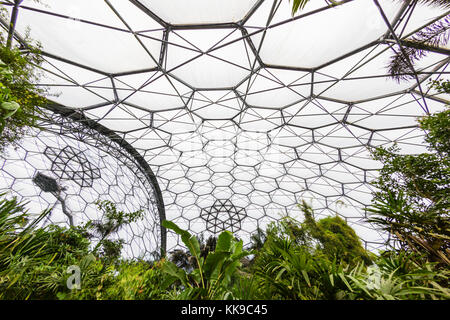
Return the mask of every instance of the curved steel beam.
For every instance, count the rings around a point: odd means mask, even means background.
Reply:
[[[166,219],[164,203],[161,190],[158,183],[157,179],[146,160],[141,156],[137,150],[115,132],[100,124],[94,120],[87,117],[79,111],[75,110],[53,102],[51,102],[44,108],[50,111],[71,120],[81,124],[90,129],[92,129],[116,143],[130,155],[137,163],[150,184],[153,186],[155,194],[160,222],[161,246],[161,251],[162,257],[165,253],[167,248],[167,230],[162,226],[162,222]]]

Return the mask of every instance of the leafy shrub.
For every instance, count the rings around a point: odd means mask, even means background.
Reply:
[[[109,243],[99,252],[92,248],[90,230],[91,224],[68,228],[55,225],[40,228],[36,227],[51,211],[44,211],[37,219],[32,219],[26,212],[24,203],[18,202],[16,198],[9,199],[3,198],[0,202],[0,299],[100,299],[104,296],[112,298],[108,288],[121,288],[117,285],[122,276],[116,279],[115,274],[117,270],[114,265],[120,265],[125,274],[129,274],[131,270],[127,263],[120,261],[117,253],[111,254],[108,247]],[[135,213],[130,214],[115,210],[115,205],[107,202],[107,225],[111,225],[114,219],[114,229],[118,230],[121,226],[137,218],[141,214]],[[71,274],[67,272],[69,266],[79,266],[81,273],[81,288],[72,290],[68,289],[67,282]],[[96,247],[103,246],[106,237],[99,241]],[[119,292],[124,299],[130,296],[125,292]]]
[[[172,286],[175,294],[178,298],[187,299],[229,299],[234,297],[231,288],[232,282],[237,275],[238,268],[241,266],[241,259],[250,253],[243,250],[243,241],[237,241],[229,231],[224,231],[218,236],[214,251],[209,253],[205,258],[201,256],[200,244],[197,238],[186,231],[180,228],[172,222],[167,220],[162,223],[166,228],[171,229],[181,236],[183,242],[189,250],[194,259],[196,265],[195,269],[188,273],[184,269],[177,267],[172,261],[165,261],[161,269],[168,275],[165,281],[165,286]]]
[[[15,145],[24,135],[30,127],[36,127],[38,118],[40,113],[39,108],[43,106],[47,103],[46,97],[48,91],[35,85],[40,77],[37,67],[42,64],[42,60],[39,49],[29,44],[28,49],[24,51],[17,48],[9,48],[0,33],[0,137],[0,153],[9,145]]]
[[[271,225],[264,234],[264,242],[261,248],[252,252],[256,257],[250,267],[243,266],[242,261],[250,252],[243,250],[242,242],[235,239],[229,231],[222,232],[215,242],[215,248],[203,253],[198,238],[167,220],[163,225],[179,234],[194,261],[195,268],[182,268],[165,258],[153,262],[138,260],[128,261],[117,257],[105,256],[99,251],[95,251],[89,237],[89,229],[84,226],[67,228],[53,225],[43,228],[36,227],[50,212],[46,211],[33,220],[25,211],[25,204],[13,199],[1,198],[0,203],[0,299],[54,299],[95,300],[186,299],[363,299],[449,299],[448,281],[449,271],[437,268],[436,263],[430,263],[415,254],[389,251],[378,256],[372,255],[370,264],[366,264],[361,256],[356,256],[351,259],[338,259],[333,248],[330,252],[308,231],[310,226],[296,223],[293,219],[284,219]],[[80,287],[68,289],[69,266],[79,266],[81,279]],[[341,227],[330,227],[328,219],[322,226],[319,220],[315,225],[331,232],[341,233]],[[342,252],[355,248],[342,245]]]
[[[265,242],[261,249],[257,251],[255,260],[251,268],[251,272],[255,279],[257,289],[254,298],[261,299],[327,300],[380,299],[407,300],[420,299],[449,299],[449,292],[446,288],[448,279],[448,272],[437,269],[435,264],[420,260],[414,255],[396,252],[386,252],[379,256],[366,253],[362,248],[357,238],[344,239],[340,237],[346,232],[353,236],[354,231],[341,219],[333,217],[315,221],[310,208],[303,203],[303,210],[308,218],[301,224],[288,217],[270,225],[265,235]]]
[[[429,152],[419,154],[407,155],[400,154],[398,149],[395,145],[389,148],[380,147],[373,150],[374,158],[383,162],[379,177],[374,183],[378,190],[374,193],[373,206],[367,210],[370,214],[369,221],[386,231],[402,250],[419,253],[431,261],[439,262],[443,268],[448,268],[450,264],[450,221],[449,217],[450,203],[450,110],[448,106],[444,111],[426,116],[419,120],[419,124],[426,134],[425,141]],[[439,84],[441,90],[448,88],[448,84]]]
[[[46,228],[36,228],[40,221],[50,213],[48,210],[32,221],[25,210],[25,204],[13,199],[0,199],[0,298],[7,299],[49,299],[54,298],[57,291],[65,287],[66,273],[67,266],[79,263],[82,258],[88,254],[89,241],[82,236],[77,229],[69,229],[56,226],[50,226]]]

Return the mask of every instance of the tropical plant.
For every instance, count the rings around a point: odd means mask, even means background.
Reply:
[[[432,88],[436,89],[438,93],[450,93],[450,81],[448,80],[441,79],[435,80],[431,80],[430,78],[429,83],[429,87]]]
[[[375,258],[373,263],[367,264],[361,259],[355,261],[351,264],[344,261],[332,260],[319,252],[311,252],[308,248],[293,239],[289,233],[278,232],[269,232],[264,246],[258,253],[252,271],[257,290],[253,292],[254,298],[261,299],[328,300],[378,300],[382,299],[397,300],[449,299],[449,291],[446,287],[448,279],[448,270],[439,270],[434,263],[423,262],[414,254],[399,253],[394,251],[386,252]],[[278,228],[275,224],[270,228]]]
[[[26,213],[25,205],[14,198],[7,199],[1,194],[0,207],[0,299],[106,299],[110,300],[131,299],[333,299],[449,299],[448,283],[449,269],[438,269],[436,263],[430,263],[413,253],[391,251],[383,253],[376,258],[372,257],[373,263],[365,264],[362,258],[349,264],[343,259],[330,259],[311,237],[309,246],[304,240],[299,241],[298,232],[302,225],[292,226],[293,220],[274,223],[266,230],[264,244],[256,253],[255,263],[250,267],[242,267],[241,259],[249,253],[242,249],[242,241],[237,241],[229,231],[220,234],[216,241],[215,249],[203,256],[198,238],[167,220],[163,225],[179,234],[196,263],[196,267],[188,271],[163,258],[155,262],[136,260],[129,261],[119,258],[112,263],[110,258],[94,253],[85,226],[66,228],[54,225],[38,229],[39,224],[49,212],[44,212],[34,219]],[[68,289],[68,266],[78,266],[82,282],[76,287]]]
[[[404,38],[398,39],[391,39],[391,43],[399,45],[398,49],[392,48],[395,53],[391,58],[388,67],[388,71],[391,77],[399,81],[417,78],[414,68],[415,64],[432,52],[449,55],[449,50],[445,47],[449,41],[450,35],[450,16],[448,15],[428,25],[422,29]],[[445,9],[450,9],[450,2],[446,0],[413,0],[414,3],[421,3],[430,6]],[[294,0],[292,4],[292,15],[299,11],[303,10],[310,0]],[[325,1],[331,6],[339,6],[347,1]],[[398,2],[412,2],[404,0],[394,0]]]
[[[36,85],[41,75],[39,68],[43,61],[38,47],[32,45],[30,41],[26,40],[28,44],[26,50],[22,50],[8,45],[0,33],[0,138],[0,152],[4,150],[8,145],[15,145],[24,135],[30,127],[37,127],[37,121],[40,114],[39,107],[45,106],[47,91],[43,88]]]
[[[446,16],[422,29],[405,39],[398,40],[402,48],[400,50],[396,50],[394,55],[391,58],[389,66],[389,74],[398,81],[415,78],[414,65],[426,56],[431,52],[444,53],[448,53],[445,47],[450,37],[450,16]],[[450,7],[447,0],[442,6]]]
[[[304,215],[305,219],[302,227],[309,236],[311,238],[316,240],[321,251],[331,260],[335,259],[349,263],[355,260],[363,260],[366,264],[370,263],[370,258],[368,253],[362,245],[361,241],[352,228],[341,218],[338,215],[329,217],[323,218],[316,222],[314,218],[314,213],[311,207],[304,201],[299,206]]]
[[[11,90],[5,86],[0,81],[0,110],[1,114],[0,119],[0,135],[2,134],[4,129],[6,125],[6,121],[16,113],[20,109],[20,105],[15,101],[12,100],[11,94]],[[5,79],[11,80],[12,76],[12,72],[8,66],[4,62],[0,60],[0,78]]]
[[[102,213],[102,220],[89,221],[82,227],[86,232],[87,236],[91,239],[97,239],[97,243],[93,250],[93,254],[98,254],[107,260],[112,261],[117,260],[120,256],[124,241],[123,239],[112,239],[111,237],[118,232],[125,226],[142,219],[144,212],[143,210],[138,210],[134,212],[129,212],[119,211],[114,203],[108,200],[98,200],[96,203],[97,207]]]
[[[187,231],[180,228],[173,222],[165,220],[163,226],[176,232],[181,238],[183,242],[189,250],[195,262],[196,268],[191,272],[187,272],[170,261],[165,261],[161,269],[168,275],[165,281],[165,286],[172,286],[174,295],[178,298],[185,299],[205,299],[209,300],[218,299],[233,299],[233,294],[231,288],[232,281],[241,265],[241,259],[250,253],[243,250],[243,242],[235,239],[230,231],[223,231],[218,237],[214,252],[210,252],[206,257],[202,257],[198,239]]]
[[[436,300],[443,299],[448,300],[450,297],[450,292],[447,288],[449,271],[436,269],[436,265],[428,262],[418,264],[415,261],[419,260],[415,254],[409,254],[402,252],[387,251],[381,254],[377,259],[374,264],[364,270],[358,267],[352,270],[346,275],[348,288],[348,297],[352,299],[375,300]]]
[[[87,260],[85,264],[80,266],[82,277],[80,289],[74,290],[62,290],[57,293],[57,298],[63,300],[136,300],[163,299],[167,297],[167,291],[162,287],[164,276],[161,266],[162,262],[151,262],[140,260],[131,261],[121,260],[114,264],[104,264],[103,258],[95,260]]]
[[[129,276],[130,270],[135,270],[136,284],[143,282],[150,284],[155,273],[142,262],[140,271],[148,269],[148,273],[140,274],[137,267],[120,259],[116,252],[110,254],[106,249],[94,250],[104,246],[104,242],[113,230],[117,231],[123,225],[138,218],[141,213],[137,212],[129,214],[114,210],[115,206],[108,201],[98,202],[99,208],[104,209],[107,217],[106,222],[98,229],[109,231],[102,233],[105,237],[99,241],[96,248],[92,249],[90,229],[91,225],[63,227],[56,225],[51,225],[44,227],[38,227],[45,217],[51,213],[48,209],[36,218],[29,216],[25,208],[27,203],[20,202],[15,198],[8,199],[2,193],[0,203],[0,299],[101,299],[112,298],[113,293],[124,299],[131,297],[130,291],[121,281]],[[72,266],[77,266],[80,271],[81,287],[69,289],[67,284],[70,274],[67,269]],[[146,291],[149,296],[156,295]],[[114,275],[120,270],[119,277]],[[142,289],[136,289],[137,294]],[[158,281],[152,282],[157,285]]]
[[[179,267],[185,269],[186,271],[190,271],[196,267],[196,261],[189,251],[184,250],[180,249],[176,249],[170,252],[169,260],[174,263]],[[200,247],[200,256],[204,258],[211,252],[213,252],[215,249],[217,241],[217,237],[209,236],[205,242],[204,234],[200,234],[200,235],[197,239],[199,243]]]
[[[266,233],[259,227],[257,227],[257,229],[250,237],[251,244],[250,247],[253,250],[258,250],[262,248],[263,247],[266,240]]]
[[[450,37],[450,16],[448,15],[428,25],[422,29],[404,38],[393,41],[399,45],[399,49],[394,50],[395,54],[391,58],[389,66],[389,74],[398,81],[416,78],[414,67],[415,64],[431,52],[446,54],[450,53],[445,47]],[[414,0],[412,4],[421,3],[428,6],[441,8],[446,10],[450,9],[450,2],[446,0]]]
[[[362,259],[365,263],[370,263],[370,254],[364,249],[360,240],[353,229],[341,218],[338,215],[324,218],[315,221],[313,209],[304,200],[298,205],[304,216],[304,221],[301,223],[289,216],[282,217],[277,224],[273,223],[269,225],[265,233],[260,229],[251,237],[252,241],[252,248],[257,249],[262,248],[269,237],[274,238],[287,235],[296,244],[306,249],[307,251],[316,255],[323,255],[332,260],[343,261],[350,263],[354,260],[358,261]]]
[[[80,260],[88,254],[89,241],[81,236],[76,229],[67,229],[56,226],[50,226],[46,228],[37,228],[40,222],[50,213],[48,209],[32,220],[25,210],[26,203],[18,202],[16,198],[9,199],[1,198],[0,204],[0,298],[7,299],[50,299],[55,298],[56,293],[63,288],[68,277],[65,271],[67,267],[73,264],[79,264]],[[6,197],[3,193],[0,197]]]
[[[157,262],[155,263],[137,260],[139,261],[123,261],[116,269],[116,275],[114,279],[113,285],[105,287],[104,292],[100,295],[104,299],[108,299],[115,300],[119,299],[124,300],[133,300],[164,299],[166,292],[162,287],[163,272],[161,268],[162,262]]]
[[[264,244],[260,250],[256,251],[256,257],[251,269],[257,283],[257,297],[263,299],[300,299],[304,300],[323,299],[344,299],[349,286],[345,276],[352,265],[364,266],[363,255],[359,254],[350,257],[345,254],[349,251],[354,251],[354,248],[343,245],[338,245],[337,235],[331,236],[332,230],[328,230],[329,224],[327,220],[322,225],[314,220],[311,208],[304,202],[300,206],[306,213],[305,223],[300,223],[290,217],[285,217],[279,221],[271,223],[266,230]],[[338,222],[337,234],[342,233],[340,221],[333,217],[331,221]]]
[[[258,254],[254,266],[254,274],[256,275],[261,296],[271,299],[308,299],[313,297],[310,277],[314,267],[311,253],[297,245],[293,240],[288,237],[275,237],[270,234],[263,248]]]
[[[380,147],[373,150],[374,159],[380,160],[383,164],[379,177],[373,184],[379,189],[374,193],[373,206],[368,209],[370,222],[374,223],[390,235],[389,244],[391,239],[404,250],[417,252],[423,254],[432,261],[439,262],[448,268],[450,264],[450,221],[449,217],[450,201],[450,110],[448,106],[444,111],[426,116],[419,120],[419,125],[426,132],[425,141],[429,152],[412,155],[401,155],[395,145],[389,148]],[[439,91],[448,88],[448,82],[434,82]]]

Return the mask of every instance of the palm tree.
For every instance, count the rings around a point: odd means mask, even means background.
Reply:
[[[391,58],[389,66],[389,74],[398,81],[415,78],[414,71],[410,69],[417,62],[426,56],[430,52],[445,54],[449,54],[450,50],[446,49],[445,46],[448,42],[450,37],[450,15],[441,18],[429,25],[404,39],[399,39],[399,43],[403,49],[396,52]],[[426,4],[427,5],[444,9],[450,9],[450,0],[413,0],[413,2]],[[405,2],[408,0],[402,0]]]
[[[450,50],[444,47],[449,42],[450,34],[450,15],[447,15],[409,36],[403,39],[387,41],[401,45],[401,50],[396,51],[392,57],[388,67],[390,76],[399,81],[415,78],[415,71],[413,70],[415,63],[422,59],[430,52],[445,54],[450,54]],[[418,4],[422,4],[447,10],[450,9],[450,0],[392,0],[413,5]],[[306,5],[311,0],[293,0],[292,11],[292,15],[299,11],[304,9]],[[342,1],[324,0],[331,6],[336,6],[344,3],[347,1]]]

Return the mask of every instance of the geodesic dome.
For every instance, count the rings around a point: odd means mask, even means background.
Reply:
[[[303,199],[311,203],[318,217],[337,213],[346,219],[369,248],[377,248],[385,239],[364,221],[366,206],[370,204],[372,188],[369,182],[375,178],[381,165],[370,157],[369,147],[397,143],[404,153],[423,152],[423,133],[417,126],[415,119],[420,116],[442,110],[447,100],[426,86],[428,79],[448,78],[449,47],[430,53],[416,65],[408,80],[398,82],[389,76],[387,66],[393,54],[402,49],[402,40],[449,14],[441,9],[425,6],[415,1],[369,0],[349,0],[331,8],[326,1],[313,0],[295,16],[291,16],[291,2],[284,0],[242,0],[238,1],[196,0],[188,1],[126,0],[44,0],[40,3],[25,1],[3,1],[11,16],[11,22],[3,21],[4,29],[14,36],[16,44],[23,45],[23,36],[29,26],[31,38],[41,42],[44,60],[41,84],[60,96],[51,99],[76,113],[111,130],[134,149],[154,173],[161,192],[166,218],[195,233],[216,233],[227,227],[247,242],[253,232],[286,214],[302,219],[297,204]],[[167,238],[167,249],[177,246],[177,237]]]

